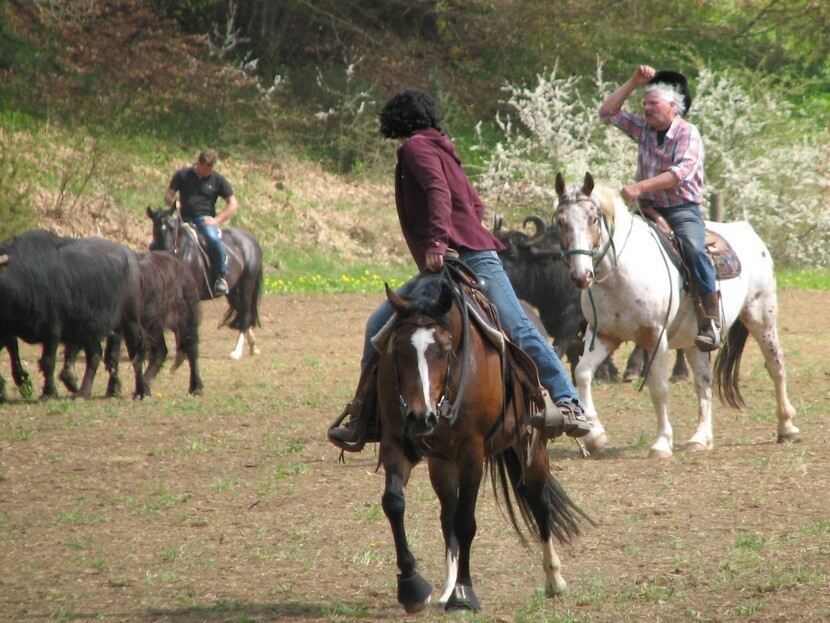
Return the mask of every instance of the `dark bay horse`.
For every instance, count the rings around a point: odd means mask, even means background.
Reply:
[[[221,228],[221,239],[227,251],[228,265],[227,280],[229,291],[226,296],[229,306],[220,326],[226,325],[239,331],[237,343],[230,356],[237,360],[242,357],[246,336],[249,342],[249,351],[252,355],[258,352],[252,327],[259,325],[258,306],[261,293],[263,274],[262,251],[257,241],[249,232],[236,228]],[[184,225],[174,208],[154,210],[148,207],[147,214],[153,224],[153,249],[170,251],[182,260],[190,270],[199,290],[200,301],[215,298],[212,290],[213,278],[208,259],[197,241],[194,229]]]
[[[547,596],[561,594],[566,586],[552,539],[566,543],[579,534],[579,519],[588,517],[576,507],[550,473],[545,444],[526,425],[531,401],[538,406],[538,379],[523,385],[512,367],[502,365],[506,356],[468,315],[468,307],[459,290],[444,275],[422,274],[404,298],[387,289],[387,296],[396,313],[386,328],[387,336],[378,338],[379,353],[377,391],[382,433],[378,458],[386,473],[382,507],[391,524],[398,564],[398,600],[408,613],[422,610],[430,600],[432,587],[417,571],[415,559],[409,548],[404,527],[405,500],[404,489],[413,468],[423,457],[427,459],[431,483],[440,501],[447,570],[446,581],[440,601],[447,610],[477,610],[481,607],[471,584],[470,549],[476,530],[475,509],[483,471],[488,468],[496,496],[523,541],[518,518],[542,545]]]

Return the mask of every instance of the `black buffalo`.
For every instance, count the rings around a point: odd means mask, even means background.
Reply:
[[[43,230],[32,230],[0,243],[0,343],[10,349],[15,371],[16,343],[12,352],[11,343],[18,338],[33,344],[42,344],[42,355],[38,363],[44,378],[42,398],[57,397],[54,375],[57,348],[60,343],[85,352],[87,361],[83,380],[77,394],[89,398],[94,377],[102,355],[101,341],[116,332],[123,335],[135,375],[135,397],[146,396],[141,367],[142,332],[140,326],[141,296],[138,260],[134,252],[117,243],[99,238],[78,239],[61,237]]]
[[[532,215],[525,218],[524,225],[533,224],[535,231],[530,235],[524,231],[503,229],[500,217],[496,219],[494,233],[507,249],[499,255],[518,297],[528,302],[537,309],[548,334],[553,338],[555,348],[561,357],[567,355],[572,372],[582,353],[584,346],[582,337],[586,324],[581,310],[580,291],[572,282],[562,260],[558,232],[554,227],[547,228],[542,217]],[[627,364],[623,379],[631,381],[642,373],[644,365],[644,354],[641,348],[635,348]],[[619,380],[619,373],[610,357],[595,371],[596,380]],[[677,381],[688,376],[682,351],[678,351],[672,378]]]
[[[201,316],[199,301],[199,292],[190,272],[180,259],[169,253],[159,251],[138,253],[141,288],[141,323],[143,331],[142,361],[146,361],[148,365],[144,373],[144,384],[147,394],[151,394],[151,385],[168,354],[164,333],[166,329],[173,333],[176,345],[176,356],[172,369],[177,369],[186,358],[190,369],[189,394],[200,394],[203,388],[198,368],[199,327]],[[107,396],[119,395],[121,386],[118,374],[119,355],[122,338],[120,333],[116,332],[108,338],[105,354],[105,361],[110,377],[107,389]],[[71,392],[79,391],[72,369],[78,350],[73,347],[66,347],[65,366],[60,378]]]

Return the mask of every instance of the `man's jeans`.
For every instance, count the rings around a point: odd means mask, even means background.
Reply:
[[[217,226],[204,224],[204,217],[195,217],[187,221],[196,227],[197,231],[205,237],[207,244],[213,271],[216,278],[224,278],[227,274],[227,259],[224,245],[219,236],[219,232]]]
[[[716,282],[714,269],[705,251],[705,228],[699,206],[693,202],[667,208],[657,208],[658,212],[667,220],[674,233],[681,242],[684,260],[689,267],[699,294],[702,298],[716,290]]]
[[[537,366],[541,383],[548,391],[555,403],[566,400],[577,400],[577,393],[564,366],[553,348],[539,333],[526,316],[517,298],[496,251],[464,251],[460,254],[462,260],[472,269],[479,280],[485,294],[497,310],[503,327],[514,342],[533,359]],[[384,301],[370,316],[366,326],[361,369],[364,369],[374,352],[370,339],[380,330],[394,313],[388,301]],[[403,285],[397,292],[404,297],[412,281]]]

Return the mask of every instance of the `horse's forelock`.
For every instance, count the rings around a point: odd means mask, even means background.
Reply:
[[[407,309],[399,313],[399,319],[403,320],[418,315],[426,316],[435,320],[440,324],[444,325],[448,323],[447,314],[438,308],[444,287],[448,285],[446,278],[438,274],[434,275],[426,274],[417,280],[410,291],[406,293],[405,298],[410,304]]]

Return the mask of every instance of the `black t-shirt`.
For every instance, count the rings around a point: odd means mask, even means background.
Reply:
[[[178,192],[181,204],[180,212],[183,219],[187,219],[199,216],[215,216],[216,212],[215,207],[218,196],[227,199],[233,195],[232,187],[222,175],[213,171],[207,178],[200,178],[193,166],[177,170],[170,182],[170,188]]]

